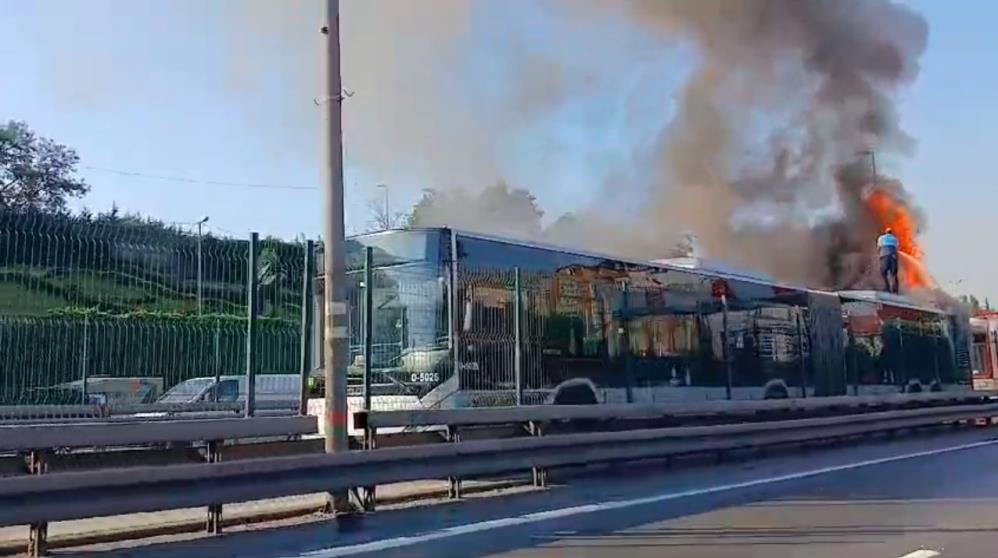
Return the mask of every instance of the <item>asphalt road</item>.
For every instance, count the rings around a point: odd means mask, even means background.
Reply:
[[[134,548],[109,547],[77,556],[99,557],[186,558],[194,556],[268,558],[363,556],[548,558],[621,557],[892,558],[986,558],[998,555],[998,431],[975,430],[930,437],[873,443],[715,465],[699,463],[666,467],[661,463],[623,466],[572,478],[550,490],[382,512],[340,523],[325,521],[233,533],[217,538],[166,542]]]

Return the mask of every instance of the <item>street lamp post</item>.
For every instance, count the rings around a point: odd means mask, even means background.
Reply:
[[[198,315],[203,314],[203,233],[202,226],[209,221],[209,216],[205,216],[196,222],[198,229],[197,256],[197,303]]]
[[[871,150],[865,150],[858,153],[864,156],[869,156],[871,161],[872,175],[872,186],[876,188],[878,181],[878,176],[876,162],[875,151]]]

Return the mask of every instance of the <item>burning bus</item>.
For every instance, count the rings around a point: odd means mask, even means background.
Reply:
[[[969,386],[967,371],[970,367],[968,315],[957,312],[951,313],[938,308],[920,304],[906,297],[875,291],[841,291],[839,295],[842,303],[848,337],[846,362],[847,376],[855,394],[875,395],[901,391],[912,393],[950,389],[955,386]]]
[[[998,313],[989,311],[978,313],[970,319],[970,328],[972,339],[971,357],[974,388],[978,390],[994,391],[998,389]]]
[[[347,246],[350,348],[349,388],[355,408],[367,373],[374,408],[440,408],[526,404],[577,404],[729,399],[762,399],[971,389],[968,320],[900,296],[866,291],[828,292],[784,284],[773,279],[695,260],[636,261],[440,228],[387,231],[352,237]],[[365,347],[365,302],[371,306],[371,346]],[[371,248],[370,286],[365,281],[365,253]]]

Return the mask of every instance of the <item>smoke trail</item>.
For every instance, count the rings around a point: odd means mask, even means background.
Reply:
[[[666,221],[694,231],[709,254],[762,268],[780,277],[828,286],[853,286],[861,281],[877,230],[862,206],[863,185],[869,185],[870,170],[857,152],[874,149],[879,155],[907,154],[914,142],[901,128],[892,99],[898,88],[917,76],[919,58],[926,46],[927,26],[921,18],[903,6],[886,1],[792,0],[757,0],[733,3],[724,0],[678,1],[637,0],[626,4],[634,25],[693,42],[700,63],[679,94],[679,113],[661,136],[658,185],[643,222]],[[816,216],[833,206],[837,217],[815,224]],[[607,9],[607,4],[592,4],[591,9]]]
[[[906,7],[888,0],[635,0],[611,2],[597,0],[372,2],[342,1],[344,85],[358,93],[344,104],[346,158],[386,180],[415,182],[437,190],[435,211],[425,211],[423,224],[461,224],[492,232],[535,237],[642,258],[660,257],[687,231],[710,256],[732,260],[788,280],[829,287],[868,286],[878,223],[864,203],[865,191],[872,186],[868,160],[856,152],[872,150],[886,160],[911,153],[915,141],[901,128],[894,95],[917,76],[927,37],[926,21]],[[559,219],[539,233],[536,212],[502,205],[503,195],[474,203],[467,197],[502,178],[546,204],[574,199],[573,216]],[[551,122],[569,120],[582,130],[583,144],[563,141]],[[579,170],[567,178],[550,170],[571,160]],[[582,180],[600,185],[596,199],[576,185]],[[910,198],[894,183],[897,202],[910,211]],[[290,35],[288,49],[301,48],[301,41]],[[528,221],[517,227],[508,216],[516,214]],[[662,87],[675,75],[679,87]],[[524,196],[507,196],[511,203],[521,203]]]

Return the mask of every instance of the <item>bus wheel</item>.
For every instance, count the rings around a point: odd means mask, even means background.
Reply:
[[[592,388],[586,383],[572,383],[561,386],[554,395],[553,404],[558,405],[584,405],[597,404],[598,402],[596,395]]]
[[[772,380],[765,385],[763,399],[787,399],[790,397],[789,390],[786,384],[783,380]]]

